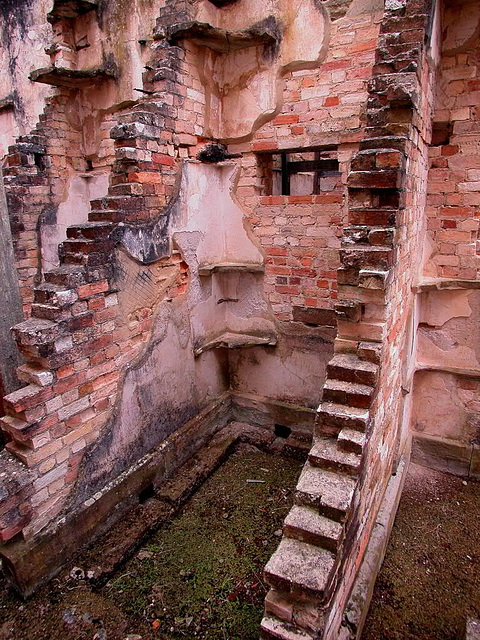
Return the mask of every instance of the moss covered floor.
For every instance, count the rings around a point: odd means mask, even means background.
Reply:
[[[203,638],[213,640],[257,640],[266,589],[261,570],[278,544],[283,521],[293,501],[293,491],[302,466],[300,461],[262,453],[248,446],[235,453],[206,481],[172,521],[161,528],[103,587],[95,589],[89,580],[70,576],[73,564],[24,604],[9,590],[5,582],[0,580],[0,640],[53,640],[59,638],[99,640]],[[82,557],[76,559],[75,565],[83,571]]]

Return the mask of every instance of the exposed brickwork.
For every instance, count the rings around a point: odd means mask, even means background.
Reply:
[[[178,158],[196,138],[186,138],[184,123],[172,101],[181,104],[186,90],[182,84],[153,79],[156,90],[155,99],[147,100],[119,117],[110,134],[115,143],[115,158],[108,196],[99,201],[92,201],[88,224],[68,228],[67,239],[60,248],[61,267],[44,274],[45,282],[34,289],[31,319],[15,327],[14,333],[20,350],[30,365],[23,375],[30,384],[5,399],[7,413],[1,424],[9,439],[6,448],[36,474],[31,502],[35,515],[31,528],[32,533],[52,519],[63,508],[65,499],[76,481],[83,452],[88,445],[96,440],[112,411],[123,371],[139,354],[149,339],[158,296],[174,297],[185,292],[187,272],[179,254],[175,253],[156,266],[161,284],[155,297],[147,297],[144,307],[135,306],[128,317],[124,316],[114,291],[115,231],[118,224],[145,222],[160,217],[166,203],[178,188]],[[163,59],[164,49],[154,47],[152,66],[157,62],[157,51]],[[183,52],[178,49],[171,65],[179,66]],[[18,531],[10,527],[4,535],[7,539]],[[44,386],[37,386],[41,376],[50,378]]]
[[[432,245],[426,249],[428,258],[427,275],[449,278],[479,279],[480,253],[478,239],[480,208],[480,173],[478,136],[480,129],[479,107],[480,63],[478,53],[479,41],[477,36],[461,53],[449,52],[442,56],[436,91],[436,106],[433,125],[433,136],[429,154],[430,165],[427,207],[428,230]],[[462,27],[467,31],[469,25],[465,22]],[[447,19],[454,20],[451,14]]]
[[[264,360],[277,357],[278,368],[306,383],[303,377],[289,370],[289,352],[306,354],[304,369],[310,377],[310,344],[322,343],[328,356],[314,364],[322,384],[326,360],[330,357],[307,464],[303,470],[279,548],[266,567],[265,578],[270,587],[261,632],[263,638],[331,640],[350,635],[341,618],[392,470],[407,446],[408,398],[414,379],[416,336],[422,299],[415,299],[423,276],[471,281],[478,278],[478,233],[480,169],[477,164],[478,41],[441,56],[437,50],[442,37],[429,0],[395,0],[361,14],[348,0],[329,0],[323,4],[332,18],[325,60],[297,66],[278,81],[278,101],[273,111],[268,93],[262,123],[228,146],[228,160],[238,158],[239,172],[225,208],[234,203],[245,233],[258,255],[256,260],[205,262],[197,279],[193,245],[203,232],[186,227],[170,236],[171,221],[196,208],[179,197],[180,186],[197,175],[183,170],[184,161],[193,160],[210,140],[214,111],[231,89],[227,81],[214,98],[205,62],[212,55],[212,72],[221,74],[235,56],[225,29],[207,24],[208,43],[188,38],[188,29],[171,44],[172,26],[197,17],[197,0],[169,0],[160,10],[154,32],[138,42],[143,79],[133,96],[102,109],[102,88],[93,82],[86,89],[56,88],[36,128],[11,146],[5,161],[5,180],[26,319],[12,330],[26,363],[17,372],[25,387],[5,397],[0,423],[7,442],[1,463],[16,480],[0,488],[0,542],[23,536],[29,542],[48,525],[55,527],[71,506],[95,504],[94,492],[144,455],[114,461],[105,454],[111,477],[88,475],[89,451],[111,438],[130,372],[147,368],[143,356],[155,348],[155,324],[163,309],[188,300],[178,313],[194,325],[204,322],[197,309],[218,285],[216,304],[238,304],[227,283],[244,295],[247,282],[263,283],[247,305],[265,307],[264,324],[271,323],[272,339],[238,333],[203,342],[208,346],[251,346],[251,374],[255,395],[244,400],[243,411],[270,411],[257,390]],[[69,224],[59,248],[59,266],[47,264],[41,236],[66,200],[73,180],[98,169],[109,175],[108,193],[91,201],[83,219]],[[272,155],[320,154],[339,164],[307,194],[276,195]],[[75,22],[61,18],[56,25],[52,59],[74,68],[85,54],[75,45]],[[228,391],[242,360],[221,354],[211,365],[221,379],[222,416],[230,411],[232,389],[241,396],[242,375]],[[278,55],[242,28],[231,41],[245,47],[246,58]],[[183,425],[207,409],[193,402],[184,410],[167,407]],[[471,362],[458,389],[468,393],[468,409],[475,410]],[[130,386],[129,391],[140,407],[151,399],[151,388]],[[279,402],[289,416],[303,413],[286,392]],[[80,127],[75,118],[90,102],[96,104]],[[205,349],[191,348],[188,354],[198,365]],[[253,85],[263,60],[245,74]],[[467,304],[460,294],[455,300],[464,319]],[[256,114],[258,95],[252,90],[251,112]],[[214,171],[204,170],[199,178],[218,179]],[[461,331],[456,326],[442,335],[445,340]],[[201,5],[207,11],[236,11],[215,9],[215,2]],[[90,12],[81,24],[93,24],[97,17]],[[183,327],[177,340],[189,342]],[[239,326],[247,319],[232,313]],[[115,72],[119,87],[126,79]],[[437,85],[435,65],[441,60]]]
[[[336,566],[342,578],[336,584],[334,571],[325,572],[319,564],[317,579],[323,576],[323,606],[310,602],[318,615],[293,614],[296,626],[313,637],[338,638],[341,618],[352,582],[361,560],[398,448],[398,429],[401,407],[399,403],[402,369],[398,366],[407,348],[408,310],[412,303],[411,285],[418,276],[422,223],[422,207],[426,191],[426,163],[432,102],[432,76],[424,57],[424,36],[429,17],[429,8],[404,4],[384,13],[375,67],[369,85],[366,136],[352,162],[347,184],[349,191],[349,221],[343,231],[340,268],[338,272],[338,334],[335,345],[337,354],[329,364],[323,402],[318,413],[315,444],[297,489],[301,503],[319,509],[320,513],[343,522],[343,544],[337,550]],[[292,553],[280,546],[267,569],[266,577],[284,606],[275,610],[266,606],[267,614],[278,616],[287,624],[293,620],[283,613],[309,599],[308,576],[302,577],[292,563]],[[296,577],[289,588],[269,577],[270,566],[278,567]],[[313,473],[312,462],[324,469],[334,469],[338,475],[320,477],[306,486],[305,476]],[[336,500],[343,499],[342,508],[330,506],[327,512],[317,496],[335,495]],[[263,622],[264,637],[289,638],[288,632],[275,634],[268,632],[271,623],[267,617]],[[354,479],[360,471],[349,492],[345,494],[345,474]],[[306,521],[301,527],[300,539],[305,539],[310,525]],[[406,37],[409,43],[409,52],[399,45]],[[316,546],[325,547],[325,540],[317,539]],[[287,524],[286,535],[292,535]]]

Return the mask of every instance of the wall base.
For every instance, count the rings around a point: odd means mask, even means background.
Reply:
[[[58,520],[31,540],[13,540],[0,549],[4,572],[14,588],[21,596],[27,597],[51,578],[81,549],[109,530],[141,502],[143,493],[151,493],[175,510],[223,460],[233,446],[240,441],[248,442],[260,448],[301,456],[310,448],[314,415],[313,410],[268,400],[240,396],[226,392],[215,402],[183,426],[147,455],[85,502],[73,513]],[[184,483],[168,481],[178,470],[195,456],[208,443],[216,448],[208,464],[202,462],[194,474],[184,473]],[[278,438],[275,433],[275,423],[291,427],[291,436]],[[244,418],[241,422],[234,422],[240,415]],[[137,535],[149,535],[147,530]],[[150,522],[148,530],[156,524]],[[160,517],[164,510],[160,509]]]
[[[405,453],[400,460],[395,475],[392,475],[386,489],[360,568],[355,580],[343,617],[339,640],[360,640],[361,635],[368,612],[376,580],[385,556],[386,550],[397,512],[409,464],[409,456]]]

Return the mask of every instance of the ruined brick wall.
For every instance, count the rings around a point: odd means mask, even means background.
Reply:
[[[370,303],[366,297],[366,316],[370,306],[370,326],[359,332],[363,339],[382,337],[379,376],[376,385],[377,393],[371,411],[372,420],[359,484],[357,488],[352,528],[340,587],[335,597],[329,624],[333,638],[340,620],[336,607],[342,612],[348,599],[350,586],[360,565],[386,485],[401,455],[408,454],[408,428],[409,400],[404,397],[411,390],[414,361],[415,297],[412,287],[419,280],[425,228],[425,204],[427,189],[428,157],[437,62],[432,53],[438,46],[439,32],[435,29],[431,3],[406,3],[386,11],[382,25],[379,52],[371,87],[374,93],[370,102],[369,120],[372,139],[363,142],[364,149],[379,147],[376,165],[378,173],[370,181],[374,203],[376,188],[384,189],[385,204],[394,220],[393,236],[384,244],[391,247],[391,257],[371,263],[373,270],[384,270],[386,265],[383,296],[371,291]],[[396,184],[393,176],[382,185],[381,166],[386,172],[390,166],[396,175],[398,191],[387,192]],[[381,157],[383,145],[390,149],[390,159]],[[355,633],[345,617],[343,632]],[[354,187],[359,184],[352,173],[350,183]]]
[[[153,333],[159,303],[166,298],[171,301],[185,293],[188,269],[177,252],[142,268],[116,251],[108,236],[119,222],[142,223],[163,218],[165,206],[178,194],[181,160],[198,140],[193,134],[199,132],[192,114],[202,97],[188,71],[188,61],[181,76],[185,53],[162,42],[153,45],[144,81],[156,98],[113,114],[106,113],[95,125],[98,155],[89,157],[93,170],[112,171],[108,197],[89,202],[88,225],[74,224],[64,231],[69,235],[60,248],[61,267],[40,269],[38,228],[39,212],[64,198],[72,172],[85,170],[85,135],[90,132],[88,121],[73,121],[66,111],[79,96],[70,90],[60,90],[31,136],[19,142],[8,158],[7,187],[10,192],[10,213],[18,217],[17,256],[26,260],[18,266],[26,269],[24,301],[33,311],[32,320],[14,332],[27,364],[21,376],[27,386],[6,400],[7,413],[3,426],[9,440],[6,447],[33,472],[34,490],[30,513],[19,518],[16,504],[2,515],[3,538],[9,538],[21,528],[28,539],[59,514],[76,483],[86,448],[97,440],[110,419],[129,368],[145,370],[146,364],[142,357]],[[96,482],[87,476],[80,500],[84,501],[114,475],[119,474],[166,436],[152,429],[130,451],[112,462],[114,470],[96,463],[93,468],[101,475]],[[191,405],[184,413],[177,407],[175,419],[165,409],[159,410],[170,431],[198,413],[206,403],[201,391],[192,393]],[[204,393],[214,399],[222,390],[216,380]],[[157,415],[146,404],[142,409],[157,423]],[[100,455],[111,455],[110,446],[102,444]],[[212,369],[222,380],[221,362]],[[179,364],[183,359],[170,355],[169,361]],[[183,109],[186,99],[191,112]],[[194,99],[187,97],[187,91],[193,92]],[[158,326],[169,321],[162,317]],[[182,456],[190,454],[187,445]]]
[[[340,234],[346,220],[345,184],[351,158],[361,138],[368,80],[373,65],[379,26],[379,16],[370,5],[333,23],[327,58],[319,69],[291,73],[286,78],[281,111],[274,120],[257,131],[252,142],[244,145],[232,145],[232,150],[244,152],[244,170],[236,193],[250,215],[253,228],[267,255],[267,289],[273,310],[281,321],[296,320],[295,307],[327,310],[323,313],[311,313],[310,318],[324,318],[318,324],[332,327],[332,312],[336,299],[336,272],[339,265]],[[262,152],[328,146],[337,145],[341,177],[334,189],[315,196],[302,195],[268,196],[262,176]]]
[[[294,361],[285,363],[304,378],[303,388],[297,388],[297,381],[285,377],[285,384],[269,384],[269,360],[259,351],[247,363],[241,354],[232,354],[232,387],[236,391],[274,397],[306,405],[315,409],[321,399],[321,388],[336,331],[337,270],[340,265],[340,239],[347,217],[346,182],[351,160],[363,136],[368,83],[374,63],[381,13],[378,3],[360,6],[332,23],[330,42],[326,59],[319,68],[288,73],[284,82],[282,107],[277,116],[258,130],[251,142],[229,145],[232,152],[242,152],[242,172],[236,194],[248,215],[254,233],[266,255],[265,290],[274,313],[285,333],[285,349],[298,358],[298,353],[310,353],[313,357],[311,366],[316,370],[317,375],[314,381]],[[333,147],[339,163],[337,179],[317,195],[268,195],[269,185],[265,178],[265,166],[271,153],[282,151],[321,148]],[[278,361],[284,359],[280,345]]]
[[[408,409],[402,398],[408,391],[413,373],[414,293],[411,287],[418,281],[421,265],[429,145],[438,33],[430,2],[392,2],[385,5],[366,106],[366,126],[359,150],[352,158],[348,178],[348,222],[343,230],[338,273],[337,334],[334,356],[328,365],[323,398],[317,416],[314,445],[297,486],[296,505],[285,522],[285,537],[266,568],[266,581],[273,588],[266,600],[266,614],[262,626],[263,638],[287,637],[292,624],[311,638],[348,638],[357,636],[344,611],[385,490],[400,455],[408,455]],[[315,536],[307,517],[300,516],[305,505],[319,512],[323,536]],[[326,532],[325,517],[339,529],[335,536]],[[300,568],[305,555],[312,568],[302,573]]]
[[[479,49],[480,41],[473,28],[479,21],[478,8],[462,2],[456,8],[447,3],[443,12],[443,28],[445,32],[436,95],[432,142],[430,149],[429,191],[427,208],[428,224],[428,241],[425,258],[425,275],[431,277],[478,279],[479,267],[478,234],[480,209],[479,183],[480,173],[478,155],[480,68]]]
[[[424,253],[423,276],[416,287],[417,303],[416,371],[413,384],[411,426],[413,438],[413,459],[428,466],[464,476],[479,476],[479,408],[476,402],[480,367],[478,352],[477,326],[479,321],[478,292],[478,227],[479,223],[478,142],[478,26],[480,22],[480,9],[476,3],[459,2],[454,5],[448,2],[443,5],[441,55],[435,97],[432,138],[429,154],[428,192],[426,209],[427,231]]]

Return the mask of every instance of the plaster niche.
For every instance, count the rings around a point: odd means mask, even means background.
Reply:
[[[209,164],[193,161],[186,163],[183,173],[179,208],[172,225],[172,238],[190,268],[190,284],[189,288],[192,338],[195,356],[214,347],[233,348],[258,345],[274,345],[276,341],[275,327],[263,291],[264,257],[246,229],[243,212],[231,195],[240,167],[236,163],[228,162]]]
[[[330,38],[331,20],[343,17],[352,0],[338,0],[332,5],[331,0],[240,0],[226,5],[208,0],[202,0],[192,20],[168,26],[164,32],[156,34],[174,43],[187,39],[200,47],[197,62],[206,97],[205,116],[205,136],[228,142],[248,140],[258,128],[278,114],[282,104],[283,75],[291,71],[318,67],[326,57]]]
[[[44,50],[50,56],[51,66],[37,69],[31,72],[29,77],[32,81],[45,84],[76,89],[103,83],[109,79],[116,79],[118,75],[118,67],[111,56],[104,57],[101,46],[91,46],[98,45],[100,37],[96,13],[98,5],[98,0],[55,0],[52,10],[48,14],[48,21],[52,24],[53,38],[50,46]]]

